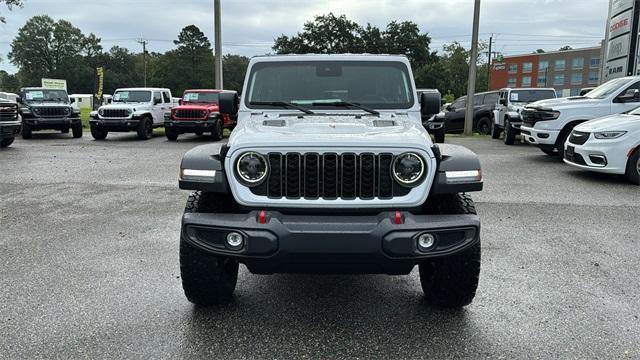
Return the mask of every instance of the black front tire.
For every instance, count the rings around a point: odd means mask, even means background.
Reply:
[[[565,151],[565,144],[573,129],[569,129],[569,130],[562,134],[561,135],[558,143],[557,144],[557,148],[559,157],[561,160],[564,159]]]
[[[73,138],[81,138],[83,135],[83,131],[82,124],[80,123],[77,124],[72,127],[72,132]]]
[[[106,139],[107,135],[108,135],[108,131],[95,127],[91,127],[91,131],[92,137],[96,140],[102,140]]]
[[[10,138],[4,138],[0,140],[0,148],[4,148],[9,146],[14,142],[15,138],[16,137],[12,137]]]
[[[195,131],[195,134],[198,136],[202,136],[204,133],[204,131],[202,130],[199,130]]]
[[[22,128],[22,138],[25,139],[32,139],[33,136],[31,127],[29,124],[23,123]]]
[[[640,185],[640,148],[638,148],[632,156],[628,160],[625,176],[632,184]]]
[[[222,120],[218,120],[214,126],[212,130],[212,136],[214,141],[220,141],[223,137],[223,131],[224,131],[223,127]]]
[[[180,243],[180,265],[182,284],[185,295],[190,302],[200,306],[209,306],[231,301],[236,286],[239,267],[238,261],[232,258],[217,256],[202,250],[189,242],[182,233]],[[189,196],[185,209],[185,213],[209,213],[219,211],[231,211],[231,201],[228,197],[210,193],[200,192],[194,192]]]
[[[504,140],[504,144],[508,145],[512,145],[514,144],[516,135],[514,129],[511,125],[510,121],[509,120],[505,120]]]
[[[444,127],[441,129],[436,131],[434,135],[435,142],[438,143],[445,143],[445,131]]]
[[[165,134],[168,140],[171,141],[177,141],[179,134],[174,128],[170,127],[165,127]]]
[[[471,303],[475,296],[478,285],[481,265],[481,246],[478,234],[478,242],[463,251],[450,256],[426,261],[419,265],[419,270],[421,285],[428,303],[435,306],[450,308],[459,308]],[[433,196],[429,198],[429,213],[447,215],[459,215],[476,214],[475,206],[471,197],[465,194],[446,194],[448,195]]]
[[[491,126],[490,119],[486,117],[483,117],[478,120],[477,126],[476,124],[477,132],[481,135],[489,135],[491,131]]]
[[[140,123],[137,132],[138,138],[141,140],[148,140],[152,138],[153,136],[153,123],[151,119],[149,118],[143,118]]]
[[[492,139],[499,139],[501,132],[502,132],[500,128],[494,123],[492,127]]]

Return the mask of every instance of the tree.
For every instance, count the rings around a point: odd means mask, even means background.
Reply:
[[[532,53],[537,54],[545,53],[546,52],[542,49],[538,49]]]
[[[418,25],[410,21],[400,22],[393,21],[388,24],[383,36],[386,52],[392,54],[397,54],[406,55],[410,60],[414,67],[425,66],[430,59],[430,54],[429,49],[431,38],[426,34],[421,34]]]
[[[177,55],[183,59],[187,58],[190,65],[190,72],[192,77],[195,77],[197,71],[200,64],[206,61],[212,53],[211,43],[201,30],[196,25],[189,25],[181,30],[180,34],[178,36],[178,40],[174,40],[174,44],[178,46],[176,50]]]
[[[23,5],[23,0],[0,0],[0,4],[4,4],[9,10],[12,10],[14,6],[15,7],[22,7]],[[2,23],[6,23],[6,19],[4,16],[0,16],[0,22]]]
[[[244,79],[249,62],[249,58],[239,55],[225,55],[223,58],[223,76],[225,89],[234,90],[242,93]]]
[[[562,47],[557,51],[563,51],[572,50],[572,47],[567,45]]]
[[[16,93],[20,90],[20,85],[18,79],[16,75],[10,74],[3,70],[0,70],[0,87],[3,91]]]

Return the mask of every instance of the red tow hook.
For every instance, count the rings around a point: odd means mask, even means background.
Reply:
[[[266,224],[267,223],[267,219],[266,212],[263,210],[261,210],[258,216],[258,223],[262,224]]]
[[[395,213],[394,222],[395,224],[400,225],[404,223],[404,220],[402,215],[400,211],[396,211]]]

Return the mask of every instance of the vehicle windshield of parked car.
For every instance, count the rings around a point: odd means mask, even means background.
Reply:
[[[621,78],[619,79],[615,79],[603,84],[584,95],[585,97],[595,99],[602,99],[607,97],[613,93],[617,91],[623,86],[628,83],[629,79]]]
[[[510,101],[513,103],[529,103],[542,100],[548,99],[555,98],[555,90],[514,90],[510,92]]]
[[[24,91],[23,98],[25,102],[60,102],[69,103],[68,93],[64,90],[37,89],[35,90],[28,90]]]
[[[219,99],[219,94],[210,92],[186,92],[183,96],[183,102],[194,103],[205,103],[209,104],[214,103],[218,103]]]
[[[337,108],[340,102],[349,102],[375,109],[406,109],[413,106],[414,99],[409,72],[406,66],[400,62],[378,61],[324,61],[318,62],[302,61],[257,63],[252,68],[248,83],[246,106],[250,108],[274,108],[278,102],[298,105],[302,107]],[[275,103],[271,107],[265,103]]]
[[[118,91],[114,94],[113,98],[113,102],[125,103],[130,102],[130,103],[141,102],[151,102],[151,91],[147,91],[137,90],[136,91],[122,90],[123,91]]]

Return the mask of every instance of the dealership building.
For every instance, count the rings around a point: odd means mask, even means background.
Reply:
[[[495,90],[507,87],[528,87],[555,88],[558,95],[563,97],[579,95],[581,88],[594,87],[600,84],[603,54],[603,46],[530,54],[516,55],[493,59],[491,69],[489,90]]]

